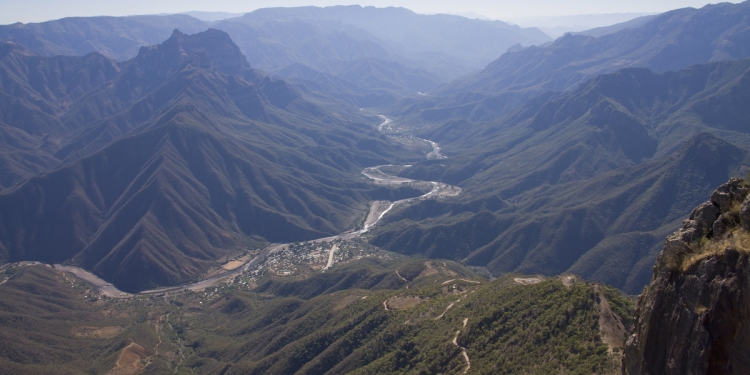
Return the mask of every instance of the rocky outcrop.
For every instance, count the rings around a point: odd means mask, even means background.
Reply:
[[[711,200],[696,207],[681,229],[669,236],[655,266],[652,282],[637,301],[634,328],[625,345],[623,363],[623,374],[750,374],[750,267],[748,255],[750,248],[750,200],[748,183],[740,179],[733,179],[717,189],[711,196]]]

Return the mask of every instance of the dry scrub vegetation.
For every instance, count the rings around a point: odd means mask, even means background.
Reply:
[[[722,255],[729,248],[733,248],[742,253],[750,253],[750,233],[738,227],[731,230],[726,236],[719,239],[704,239],[690,248],[695,252],[687,256],[683,260],[681,270],[684,272],[688,270],[693,266],[703,260],[711,257]]]

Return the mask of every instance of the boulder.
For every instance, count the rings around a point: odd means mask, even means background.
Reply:
[[[750,191],[750,189],[744,185],[743,180],[736,178],[732,178],[726,183],[718,187],[713,193],[710,200],[718,206],[722,212],[728,211],[730,208],[733,202],[742,202],[746,197]]]

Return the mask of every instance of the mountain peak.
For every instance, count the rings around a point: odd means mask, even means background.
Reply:
[[[181,32],[179,29],[175,28],[172,33],[169,39],[176,39],[181,37],[186,36],[186,34]]]
[[[211,68],[227,74],[236,74],[241,70],[249,67],[245,57],[226,32],[214,29],[209,29],[205,31],[191,35],[186,34],[175,28],[171,36],[162,44],[141,48],[136,60],[158,67],[159,75],[175,73],[188,65],[204,68]]]

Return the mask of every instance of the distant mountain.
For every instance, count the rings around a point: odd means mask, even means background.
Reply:
[[[374,89],[390,89],[395,90],[408,88],[426,92],[432,90],[440,84],[439,78],[422,70],[410,68],[396,62],[387,61],[373,58],[366,58],[360,60],[331,66],[328,71],[335,72],[341,77],[357,84],[365,88]]]
[[[313,22],[297,19],[282,21],[273,20],[261,23],[245,22],[245,18],[234,18],[217,23],[214,27],[227,32],[246,54],[251,65],[266,70],[278,69],[291,64],[300,63],[316,68],[332,61],[354,61],[362,58],[377,57],[384,59],[394,59],[393,51],[384,46],[370,34],[360,29],[334,21]]]
[[[2,121],[15,126],[5,133],[25,137],[26,150],[5,138],[4,168],[17,173],[9,178],[14,182],[40,171],[49,170],[0,193],[0,258],[8,262],[29,259],[52,262],[71,261],[91,270],[125,290],[137,290],[194,279],[224,256],[264,242],[288,242],[326,236],[348,230],[364,213],[364,204],[383,192],[358,175],[362,167],[420,156],[405,150],[378,133],[371,124],[378,120],[362,117],[356,109],[339,103],[334,113],[327,106],[313,102],[282,80],[273,80],[249,68],[244,56],[224,31],[210,30],[190,36],[177,31],[161,45],[141,48],[137,57],[119,65],[97,54],[80,57],[40,57],[7,41],[0,68],[33,75],[12,75],[1,91],[9,100],[2,113],[13,117]],[[21,164],[18,152],[38,156],[38,162],[29,166]],[[419,191],[396,189],[393,196],[419,195]]]
[[[636,19],[649,16],[649,13],[607,13],[603,14],[586,14],[555,16],[526,17],[509,20],[523,27],[536,27],[552,37],[557,38],[568,32],[578,33],[583,31],[597,28],[602,29],[621,24],[630,22]]]
[[[359,108],[368,107],[381,107],[395,103],[397,98],[390,90],[366,88],[338,76],[313,69],[308,66],[300,64],[293,64],[276,71],[275,74],[283,78],[288,82],[300,90],[323,101],[333,98],[356,106]]]
[[[196,11],[195,11],[186,12],[181,13],[204,21],[208,21],[210,22],[215,21],[219,21],[230,18],[238,17],[243,15],[243,13],[221,12]]]
[[[339,21],[318,21],[312,22],[296,19],[288,21],[270,21],[259,24],[241,22],[243,18],[226,20],[215,25],[216,28],[223,30],[230,34],[243,51],[247,51],[248,61],[252,66],[286,78],[305,79],[298,75],[284,75],[291,70],[287,67],[305,66],[306,70],[313,70],[342,78],[357,85],[366,90],[383,90],[390,93],[392,97],[413,96],[419,91],[429,91],[459,74],[469,72],[469,68],[452,66],[447,58],[437,62],[447,68],[437,67],[439,71],[447,70],[451,76],[439,76],[432,73],[419,62],[405,58],[388,45],[362,30],[352,26],[343,24]]]
[[[122,61],[135,57],[140,47],[160,43],[169,37],[175,28],[191,34],[204,31],[208,28],[208,23],[186,15],[166,15],[160,16],[96,17],[74,17],[39,23],[0,25],[0,40],[13,39],[40,55],[45,56],[65,55],[74,56],[82,56],[93,52],[97,52],[109,58]]]
[[[313,70],[345,79],[366,89],[377,90],[390,96],[385,102],[392,102],[405,96],[416,96],[418,92],[427,92],[450,80],[471,72],[497,57],[509,46],[521,43],[525,45],[550,40],[538,30],[520,28],[499,22],[472,20],[461,17],[443,15],[425,16],[400,8],[383,9],[370,7],[350,6],[321,8],[313,7],[260,9],[240,17],[224,20],[212,26],[227,32],[246,54],[251,65],[286,78],[306,79],[287,67],[304,65],[306,71]],[[379,101],[355,99],[347,100],[358,102],[364,106]],[[317,85],[326,85],[318,79]],[[410,30],[404,29],[406,23]]]
[[[268,8],[256,10],[241,17],[238,21],[257,24],[272,21],[313,20],[338,20],[345,24],[355,26],[386,42],[391,43],[408,53],[439,52],[458,59],[475,68],[480,68],[500,55],[509,47],[519,43],[526,46],[547,42],[551,39],[538,29],[530,28],[526,29],[499,21],[479,20],[450,15],[422,15],[403,8],[381,8],[353,6],[277,8]]]
[[[631,20],[607,26],[593,28],[577,32],[573,32],[574,35],[584,35],[598,37],[614,33],[622,30],[628,28],[636,28],[640,27],[658,16],[659,15],[645,15]]]
[[[747,169],[750,137],[745,93],[750,92],[750,60],[697,65],[677,72],[657,73],[641,68],[627,69],[593,79],[574,91],[541,95],[497,121],[479,124],[457,121],[423,132],[424,137],[440,142],[449,159],[418,163],[403,173],[407,176],[458,184],[464,191],[453,203],[425,202],[403,209],[386,219],[393,225],[382,227],[372,243],[392,250],[460,260],[472,265],[485,265],[495,273],[516,272],[553,274],[572,272],[636,293],[647,282],[661,239],[715,186]]]
[[[410,100],[400,104],[394,114],[413,117],[414,121],[433,121],[427,118],[431,111],[440,109],[442,120],[452,117],[466,117],[466,112],[474,112],[472,116],[485,120],[501,115],[531,98],[549,90],[569,90],[598,75],[627,67],[645,67],[659,72],[682,69],[694,64],[750,57],[750,41],[745,30],[749,27],[750,1],[737,4],[725,3],[706,6],[700,9],[687,8],[672,11],[659,15],[638,28],[627,28],[617,32],[599,37],[567,34],[547,46],[537,46],[507,52],[480,72],[456,80],[434,91],[426,101]],[[489,105],[489,113],[483,115]]]
[[[122,61],[135,57],[140,47],[154,45],[166,39],[175,28],[191,34],[213,27],[227,32],[247,57],[251,66],[287,78],[306,79],[298,75],[284,76],[287,67],[303,65],[310,69],[340,77],[362,87],[350,92],[326,87],[326,82],[316,81],[317,89],[334,92],[334,96],[363,107],[391,103],[401,98],[417,96],[419,92],[427,92],[455,78],[473,72],[499,56],[510,46],[518,44],[525,46],[547,42],[549,38],[537,29],[524,29],[497,21],[486,21],[446,15],[420,15],[402,8],[348,7],[271,8],[258,10],[239,17],[223,14],[200,13],[201,17],[216,21],[203,21],[185,14],[149,16],[70,18],[40,23],[0,26],[0,40],[12,39],[43,56],[66,55],[84,55],[96,51],[109,58]],[[377,89],[377,99],[365,98],[358,92]]]
[[[283,76],[289,66],[303,65],[310,69],[340,77],[363,87],[353,91],[378,90],[376,95],[389,97],[377,100],[363,99],[357,93],[345,98],[350,93],[338,92],[339,97],[362,106],[394,102],[402,97],[417,96],[419,92],[431,91],[441,84],[474,71],[501,54],[511,44],[527,45],[549,39],[537,30],[523,29],[498,22],[471,20],[456,16],[422,16],[404,9],[384,10],[354,6],[346,8],[317,8],[311,13],[302,8],[276,8],[266,11],[257,11],[241,17],[228,18],[229,14],[206,14],[204,18],[221,17],[215,21],[202,21],[185,14],[149,16],[71,18],[27,25],[19,24],[0,26],[0,40],[12,39],[43,56],[66,55],[84,55],[96,51],[110,58],[122,61],[135,57],[140,47],[154,45],[166,39],[175,28],[192,34],[213,27],[227,32],[247,57],[251,66],[286,78],[305,79],[298,75]],[[400,34],[383,34],[382,28],[366,29],[362,25],[389,24],[394,14],[422,31],[403,32],[419,38],[408,42],[397,38]],[[336,92],[336,88],[327,88],[325,83],[316,81],[318,88]],[[492,45],[478,45],[477,40],[490,40]],[[475,62],[477,52],[488,54]],[[452,36],[452,32],[459,29],[462,33]],[[414,46],[426,42],[425,48]],[[343,20],[341,14],[351,14]],[[447,31],[444,25],[451,25]]]

